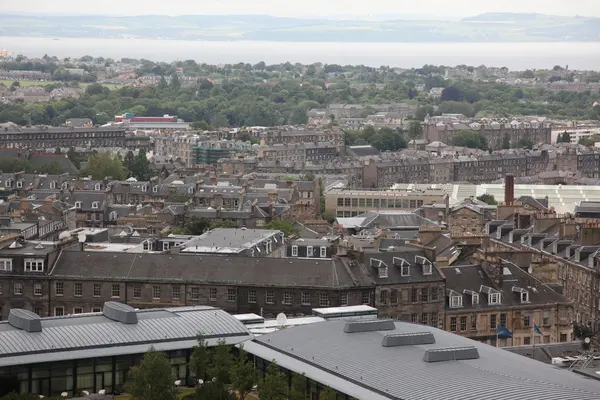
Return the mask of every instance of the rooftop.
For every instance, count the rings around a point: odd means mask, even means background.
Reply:
[[[42,318],[27,310],[12,309],[8,321],[0,322],[0,366],[14,365],[125,354],[144,353],[152,346],[158,350],[171,350],[192,348],[197,342],[197,337],[200,332],[206,337],[209,345],[215,345],[218,339],[224,339],[229,344],[237,344],[252,337],[246,327],[235,318],[220,309],[204,306],[157,309],[138,310],[124,304],[108,301],[104,306],[103,312],[54,317]]]
[[[556,399],[590,400],[600,398],[600,388],[598,383],[568,371],[562,370],[519,355],[434,328],[398,321],[355,321],[333,320],[318,323],[296,326],[292,329],[285,329],[258,337],[244,344],[245,350],[267,360],[274,360],[284,368],[304,373],[307,377],[355,398],[374,400],[385,399],[419,400],[442,399],[448,400],[489,399],[517,400],[532,398],[549,400]]]
[[[261,243],[267,240],[273,240],[276,247],[278,242],[283,244],[283,235],[280,231],[264,229],[226,228],[215,228],[185,243],[182,247],[181,252],[188,253],[212,253],[235,254],[256,247]]]

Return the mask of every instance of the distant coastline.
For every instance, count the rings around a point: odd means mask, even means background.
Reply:
[[[471,65],[504,66],[516,70],[539,68],[551,68],[555,65],[568,65],[573,69],[597,69],[600,64],[600,42],[590,43],[557,42],[499,43],[330,43],[245,41],[194,41],[138,39],[75,39],[63,38],[57,41],[50,38],[12,37],[0,36],[0,47],[14,54],[22,54],[33,57],[41,57],[45,54],[61,57],[78,57],[89,55],[116,58],[141,58],[167,62],[190,59],[211,64],[247,62],[254,63],[261,61],[271,64],[287,62],[309,64],[317,62],[345,65],[350,64],[354,65],[361,64],[378,67],[382,65],[405,68],[420,67],[425,64],[444,65]]]

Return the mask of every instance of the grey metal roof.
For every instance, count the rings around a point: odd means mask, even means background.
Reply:
[[[434,328],[396,321],[394,330],[354,333],[344,333],[345,321],[335,320],[293,327],[262,336],[244,344],[244,350],[268,360],[275,360],[282,367],[305,373],[308,377],[356,398],[373,400],[379,399],[426,400],[436,399],[453,400],[520,400],[524,399],[565,400],[597,400],[600,396],[600,386],[597,381],[588,379],[568,371],[559,369],[519,355]],[[475,346],[479,354],[478,359],[446,361],[428,363],[422,359],[428,349],[468,347]],[[391,333],[420,332],[431,331],[435,338],[435,344],[411,345],[388,347],[382,346],[383,337]]]
[[[166,344],[170,349],[190,348],[190,341],[194,342],[201,331],[207,338],[215,339],[223,338],[232,343],[239,343],[250,338],[250,333],[243,324],[226,312],[212,307],[201,306],[165,309],[153,309],[137,311],[138,323],[125,324],[108,318],[101,313],[45,318],[41,319],[41,332],[27,332],[17,328],[6,322],[0,322],[0,366],[15,365],[30,362],[43,362],[87,357],[99,353],[103,356],[118,354],[133,354],[136,346],[140,349]],[[130,348],[131,353],[123,352],[124,348]]]

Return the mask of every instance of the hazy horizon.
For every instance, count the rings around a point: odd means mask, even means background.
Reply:
[[[40,16],[132,16],[155,15],[175,16],[190,15],[267,15],[279,17],[347,19],[395,19],[399,18],[416,19],[436,18],[453,19],[468,17],[490,12],[507,13],[534,13],[563,16],[577,16],[600,17],[600,0],[570,0],[568,8],[561,2],[550,2],[542,0],[506,0],[501,3],[472,0],[456,0],[451,3],[441,0],[424,0],[420,2],[390,2],[386,0],[372,0],[368,2],[356,0],[306,0],[301,3],[291,3],[275,0],[222,0],[218,2],[205,2],[191,3],[185,0],[174,0],[167,2],[160,0],[107,0],[100,2],[83,2],[72,0],[32,0],[25,2],[18,0],[3,0],[0,4],[0,13],[11,14],[24,14]]]

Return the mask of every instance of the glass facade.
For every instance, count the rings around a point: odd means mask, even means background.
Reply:
[[[122,392],[124,383],[131,367],[140,363],[143,358],[143,354],[135,354],[109,357],[81,359],[77,360],[6,367],[0,368],[0,396],[14,391],[39,395],[58,397],[65,391],[71,396],[79,395],[83,390],[94,394],[103,389],[109,394]],[[178,350],[166,352],[172,367],[172,376],[174,381],[180,379],[190,385],[194,385],[194,380],[187,367],[187,363],[191,350]]]

